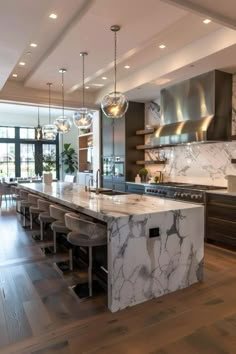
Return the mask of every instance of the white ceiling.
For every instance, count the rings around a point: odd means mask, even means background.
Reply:
[[[110,25],[117,24],[121,25],[121,30],[118,34],[118,88],[127,93],[129,99],[143,101],[156,98],[161,87],[212,69],[220,69],[235,73],[236,65],[232,60],[236,53],[236,33],[233,29],[236,17],[236,0],[217,1],[213,0],[68,0],[42,0],[38,1],[26,0],[12,0],[1,4],[0,21],[0,28],[4,34],[0,39],[1,68],[0,73],[0,88],[9,80],[16,81],[26,88],[46,90],[46,82],[53,82],[53,90],[61,91],[61,77],[57,69],[64,67],[68,70],[65,76],[65,88],[67,95],[81,88],[81,60],[79,53],[86,50],[89,54],[85,61],[86,83],[90,88],[87,92],[95,92],[95,102],[98,104],[105,93],[113,89],[113,64],[114,52],[113,34],[110,30]],[[58,20],[52,20],[48,17],[51,12],[58,13]],[[206,26],[202,21],[207,17],[213,21]],[[38,43],[38,48],[30,48],[30,42]],[[19,61],[25,61],[26,65],[22,67],[18,66]],[[162,43],[166,44],[166,48],[162,50],[158,47]],[[12,73],[18,73],[17,79],[12,79]],[[131,65],[129,70],[124,69],[124,65]],[[103,83],[104,87],[92,86]],[[102,80],[102,76],[106,76],[108,80]]]

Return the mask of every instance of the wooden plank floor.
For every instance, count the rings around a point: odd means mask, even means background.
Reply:
[[[81,303],[67,286],[73,281],[73,277],[63,278],[53,268],[54,257],[44,255],[39,246],[21,226],[13,208],[7,210],[3,210],[0,219],[1,240],[0,263],[0,353],[67,354],[86,354],[90,353],[105,354],[227,354],[236,354],[236,254],[210,245],[206,245],[205,256],[205,282],[114,314],[110,313],[106,308],[106,300],[103,296]]]

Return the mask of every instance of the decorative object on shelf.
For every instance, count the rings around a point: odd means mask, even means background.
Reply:
[[[84,69],[84,58],[89,54],[86,52],[81,52],[80,55],[82,58],[82,104],[82,108],[79,109],[75,112],[73,117],[75,126],[76,126],[80,129],[88,129],[90,128],[92,124],[93,114],[92,110],[89,109],[85,107],[84,99],[85,93],[84,76],[85,78]]]
[[[38,106],[38,124],[36,128],[35,129],[35,139],[38,141],[42,140],[43,135],[42,132],[42,125],[41,127],[40,123],[39,108]]]
[[[148,170],[145,168],[143,168],[139,170],[138,173],[141,178],[142,183],[143,182],[146,182],[147,180]]]
[[[61,73],[62,79],[62,85],[61,83],[62,91],[62,116],[58,117],[54,122],[57,128],[57,132],[61,134],[64,134],[70,131],[72,125],[71,120],[71,119],[65,116],[64,111],[64,73],[68,72],[67,71],[67,70],[63,68],[58,71]]]
[[[137,174],[135,178],[135,183],[141,183],[141,178],[139,174]]]
[[[65,167],[65,173],[68,173],[73,174],[77,169],[78,171],[78,158],[74,148],[71,147],[71,144],[64,143],[64,150],[61,154],[61,158],[62,162]]]
[[[110,29],[114,32],[114,91],[106,95],[103,99],[101,104],[101,108],[105,115],[109,118],[122,118],[125,114],[128,108],[128,101],[126,97],[123,93],[117,91],[116,84],[116,72],[117,50],[117,33],[120,29],[120,26],[116,25],[112,25]]]
[[[51,89],[52,83],[47,83],[49,90],[49,124],[43,126],[42,132],[43,136],[43,139],[48,140],[55,140],[57,136],[57,128],[55,124],[51,124]]]
[[[143,130],[140,130],[136,131],[136,135],[145,135],[154,133],[155,129],[154,127],[150,127]]]
[[[56,157],[54,152],[50,152],[43,155],[43,160],[42,158],[43,166],[43,182],[47,184],[53,183],[52,182],[53,178],[52,177],[52,171],[56,169]]]

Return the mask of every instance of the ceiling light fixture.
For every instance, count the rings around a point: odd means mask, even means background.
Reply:
[[[20,67],[21,66],[25,66],[26,63],[24,62],[19,62]]]
[[[207,19],[203,20],[204,25],[205,24],[207,24],[211,23],[211,20],[210,19]]]
[[[162,44],[160,45],[159,46],[160,49],[165,49],[166,47],[166,45]]]
[[[126,69],[130,69],[130,66],[129,65],[125,65],[124,68]]]
[[[90,87],[89,86],[85,86],[85,89],[89,89]]]
[[[43,134],[43,139],[48,140],[55,140],[57,136],[57,126],[56,128],[55,124],[51,124],[51,89],[52,83],[47,83],[49,90],[49,124],[43,126],[42,132]]]
[[[57,19],[58,15],[54,13],[51,13],[49,16],[49,18],[53,19]]]
[[[85,107],[84,100],[84,90],[85,88],[84,83],[85,79],[84,68],[84,60],[86,55],[87,57],[88,53],[86,52],[81,52],[80,55],[82,58],[82,108],[78,109],[74,114],[73,119],[74,117],[74,123],[80,130],[80,128],[87,129],[91,127],[92,123],[93,116],[93,112],[87,108]]]
[[[103,76],[105,77],[102,77],[102,80],[107,80],[107,77]]]
[[[40,124],[40,119],[39,110],[39,106],[38,108],[38,124],[36,128],[35,129],[35,139],[38,141],[42,140],[43,135],[42,130],[42,126]]]
[[[37,46],[37,44],[35,43],[31,43],[30,46],[34,48],[38,47]]]
[[[96,83],[91,85],[94,85],[92,86],[99,87],[103,87],[105,85],[103,84]]]
[[[110,29],[114,34],[114,91],[106,95],[103,99],[101,103],[101,108],[104,114],[109,118],[122,118],[125,114],[128,108],[128,101],[126,97],[123,93],[117,91],[116,88],[116,72],[117,50],[117,33],[120,29],[120,26],[116,25],[112,25]]]
[[[58,71],[61,73],[62,77],[62,85],[61,83],[62,91],[62,116],[58,117],[54,122],[54,123],[57,128],[57,132],[61,134],[64,134],[70,131],[71,127],[71,122],[70,118],[66,117],[64,113],[64,73],[68,72],[67,71],[67,70],[63,68]]]
[[[12,74],[12,76],[16,78],[17,77],[19,76],[16,74]]]

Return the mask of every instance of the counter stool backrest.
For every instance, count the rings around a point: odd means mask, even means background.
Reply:
[[[37,195],[33,194],[29,194],[28,196],[28,200],[30,204],[37,206],[37,204],[39,197]]]
[[[28,200],[28,195],[29,193],[24,190],[21,189],[20,191],[20,195],[21,199],[26,200]]]
[[[51,203],[47,201],[42,199],[38,199],[37,205],[40,210],[45,211],[49,213],[50,203],[51,205]]]
[[[67,212],[68,214],[68,210],[56,205],[50,205],[50,216],[55,219],[58,220],[60,220],[64,222],[64,217]]]
[[[98,223],[91,222],[80,218],[74,214],[67,213],[66,215],[65,213],[65,224],[67,228],[75,232],[77,232],[86,236],[91,239],[106,237],[106,228],[105,226]]]

